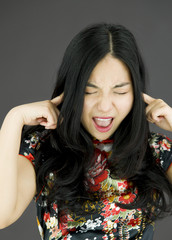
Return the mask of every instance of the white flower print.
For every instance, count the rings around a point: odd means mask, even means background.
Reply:
[[[46,222],[47,229],[54,228],[58,223],[57,219],[54,217],[50,217],[50,221],[49,218]]]

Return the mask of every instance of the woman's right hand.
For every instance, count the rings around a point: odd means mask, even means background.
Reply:
[[[22,121],[23,125],[39,125],[45,126],[46,129],[55,129],[57,126],[57,122],[59,114],[60,113],[57,107],[63,100],[64,93],[62,93],[62,94],[50,100],[40,101],[41,102],[36,102],[20,105],[12,109],[12,111],[16,111],[19,118],[23,120]]]

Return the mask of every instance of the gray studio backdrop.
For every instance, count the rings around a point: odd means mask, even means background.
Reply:
[[[172,30],[171,26],[172,20],[172,13],[171,15],[172,4],[172,0],[129,0],[69,0],[0,0],[0,96],[0,123],[2,124],[4,118],[8,111],[13,107],[21,104],[49,99],[53,90],[56,72],[61,61],[64,51],[72,37],[79,31],[88,24],[103,21],[123,24],[131,30],[134,34],[140,47],[148,72],[149,78],[148,91],[153,97],[164,99],[168,104],[172,106],[172,100],[171,96],[172,88],[172,63],[171,59],[172,53]],[[36,223],[36,210],[33,201],[19,220],[4,230],[0,230],[0,240],[6,239],[29,240],[33,240],[40,239]],[[172,216],[157,223],[154,240],[170,240],[172,233]],[[172,134],[151,126],[152,129],[172,137]]]

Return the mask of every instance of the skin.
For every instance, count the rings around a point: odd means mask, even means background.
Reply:
[[[23,125],[41,125],[48,129],[56,129],[59,113],[58,106],[64,99],[63,92],[61,95],[56,97],[53,99],[21,105],[14,108],[9,112],[5,118],[1,128],[0,135],[1,156],[0,159],[0,181],[1,185],[0,212],[0,229],[8,226],[17,220],[22,214],[35,195],[36,191],[36,179],[35,170],[32,164],[23,156],[18,155]],[[88,82],[91,85],[87,86],[86,91],[92,94],[85,94],[84,107],[82,117],[82,124],[91,135],[100,140],[108,139],[116,130],[122,121],[131,110],[133,102],[133,89],[129,73],[127,68],[123,63],[109,55],[107,55],[95,68],[92,73]],[[144,93],[143,94],[143,99],[147,105],[145,111],[148,121],[167,131],[172,131],[172,108],[161,99],[156,99]],[[103,133],[96,130],[92,118],[96,116],[101,117],[113,117],[114,119],[111,129],[107,132]],[[167,176],[172,184],[172,164],[167,171]],[[118,86],[123,83],[125,86]],[[4,183],[4,179],[9,179]]]
[[[172,108],[161,99],[156,99],[144,93],[143,94],[143,100],[148,104],[146,108],[146,112],[147,120],[151,123],[153,123],[159,127],[165,130],[172,132]],[[169,180],[172,184],[172,166],[171,164],[166,173]]]
[[[134,98],[133,93],[132,81],[130,75],[129,71],[125,64],[121,61],[108,54],[99,62],[93,70],[91,74],[86,87],[86,91],[84,100],[83,111],[81,119],[82,124],[87,131],[94,137],[100,140],[104,140],[110,137],[116,130],[122,121],[128,114],[132,108]],[[103,133],[97,130],[94,123],[94,117],[104,118],[102,117],[112,117],[113,121],[111,129],[108,131]]]
[[[172,131],[172,108],[168,105],[161,99],[156,99],[152,97],[147,94],[143,93],[143,100],[148,104],[146,108],[146,113],[147,119],[150,123],[154,123],[155,124],[159,127],[163,129],[168,131]]]

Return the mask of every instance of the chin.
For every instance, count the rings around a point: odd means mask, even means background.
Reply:
[[[93,137],[100,141],[102,141],[110,138],[113,134],[103,134],[105,135],[101,134],[96,134],[92,135]]]

